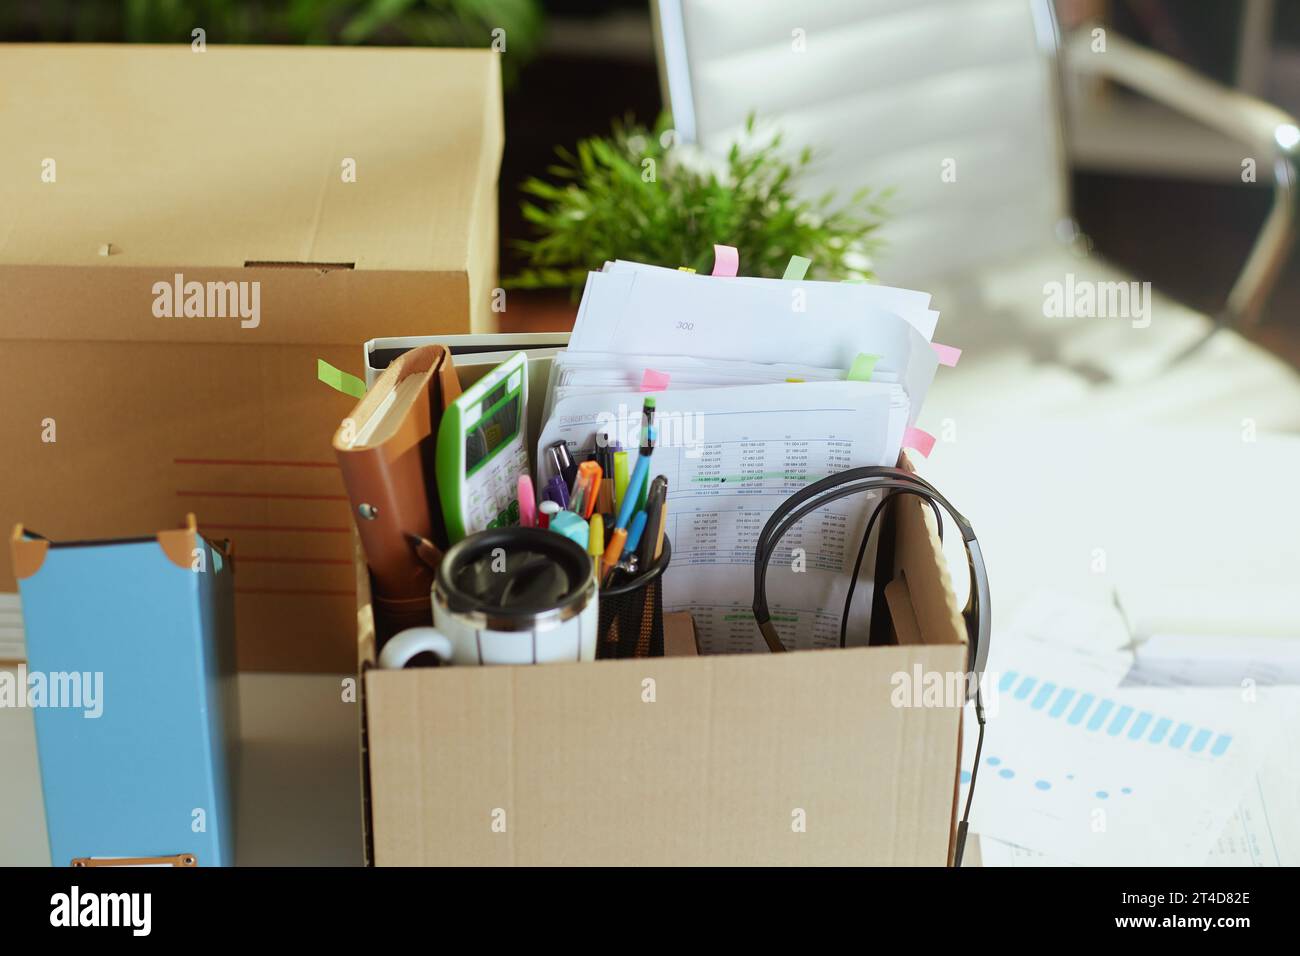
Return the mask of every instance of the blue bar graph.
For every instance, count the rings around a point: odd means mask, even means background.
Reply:
[[[1070,726],[1083,725],[1089,731],[1103,730],[1108,736],[1158,745],[1167,741],[1170,748],[1181,749],[1186,745],[1189,753],[1220,757],[1228,751],[1233,736],[1163,717],[1125,705],[1117,705],[1114,701],[1048,681],[1041,682],[1033,676],[1009,670],[1000,677],[997,687],[1001,693],[1010,693],[1014,700],[1027,701],[1031,709],[1044,712],[1052,719],[1064,718]]]

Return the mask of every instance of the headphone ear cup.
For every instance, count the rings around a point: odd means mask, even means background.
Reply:
[[[878,490],[885,492],[876,510],[881,509],[892,494],[910,494],[947,513],[960,529],[970,572],[970,593],[962,615],[967,633],[968,652],[967,665],[975,680],[968,682],[968,700],[974,698],[982,681],[989,652],[991,626],[989,585],[981,550],[970,524],[932,485],[912,473],[896,468],[880,466],[849,469],[815,482],[786,499],[771,515],[759,535],[755,556],[755,587],[752,611],[769,650],[779,653],[786,650],[772,624],[766,596],[766,568],[778,544],[793,525],[819,506],[851,495]],[[870,533],[873,516],[866,529]]]

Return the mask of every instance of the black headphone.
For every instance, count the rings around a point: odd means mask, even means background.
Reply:
[[[967,699],[974,701],[979,730],[964,816],[959,824],[954,863],[960,867],[983,741],[985,721],[980,689],[989,652],[991,623],[989,586],[982,554],[971,525],[933,486],[913,473],[894,467],[875,466],[854,468],[828,476],[796,492],[775,510],[760,533],[755,553],[753,614],[770,652],[787,651],[771,621],[766,592],[767,566],[780,541],[801,518],[833,501],[856,494],[880,490],[885,492],[867,522],[847,594],[841,622],[841,646],[844,646],[851,601],[872,530],[887,501],[895,495],[916,495],[929,504],[935,515],[941,543],[943,529],[940,507],[952,517],[962,535],[970,574],[969,596],[962,615],[967,630],[969,668],[976,680],[967,682]]]

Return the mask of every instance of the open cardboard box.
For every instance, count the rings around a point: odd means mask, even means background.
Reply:
[[[8,385],[0,432],[6,467],[0,471],[0,528],[22,521],[53,539],[126,537],[194,510],[206,537],[232,540],[240,557],[236,581],[237,653],[240,670],[347,672],[355,662],[349,507],[328,439],[356,400],[317,380],[318,358],[360,376],[357,345],[382,329],[396,335],[481,332],[491,327],[497,241],[497,177],[503,142],[499,55],[487,50],[351,49],[212,46],[199,53],[186,45],[0,45],[0,89],[25,92],[0,98],[0,377]],[[0,594],[17,590],[8,549],[0,550]]]
[[[929,510],[913,495],[892,501],[881,539],[872,646],[778,655],[691,656],[534,666],[384,670],[376,668],[368,573],[358,553],[357,570],[363,805],[367,863],[378,865],[944,865],[952,861],[955,844],[962,708],[892,706],[893,676],[901,672],[966,672],[966,634]]]

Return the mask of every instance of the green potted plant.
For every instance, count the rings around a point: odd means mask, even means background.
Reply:
[[[600,268],[603,260],[619,258],[710,272],[715,242],[733,245],[739,250],[742,275],[781,277],[792,254],[810,258],[809,279],[871,279],[869,256],[879,243],[874,234],[882,223],[884,194],[864,187],[839,204],[831,193],[812,201],[795,196],[795,186],[814,158],[807,148],[791,159],[786,156],[780,135],[758,137],[752,115],[746,125],[746,137],[722,159],[709,158],[693,147],[678,142],[669,117],[662,116],[652,130],[629,122],[615,123],[611,136],[583,139],[573,151],[557,147],[560,162],[547,168],[554,181],[532,176],[523,185],[523,213],[539,236],[516,242],[527,264],[507,285],[518,289],[567,288],[580,293],[587,271]]]

